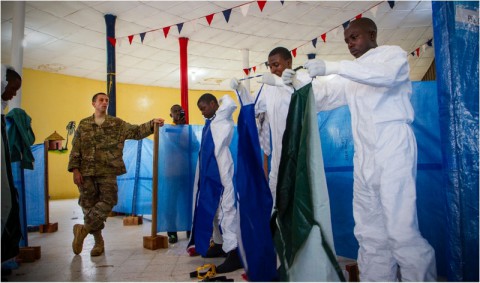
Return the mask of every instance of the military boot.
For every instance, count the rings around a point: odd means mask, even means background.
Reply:
[[[74,253],[78,255],[79,254],[80,254],[83,248],[83,243],[85,238],[88,234],[89,231],[86,229],[84,225],[80,224],[76,224],[73,226],[73,230],[74,238],[72,244],[72,248]]]
[[[91,251],[91,256],[100,256],[104,251],[104,241],[101,232],[101,230],[94,232],[93,234],[95,242],[94,246]]]

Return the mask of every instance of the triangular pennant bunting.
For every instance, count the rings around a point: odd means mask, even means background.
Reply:
[[[423,44],[422,47],[422,52],[425,52],[426,46],[426,44]]]
[[[247,68],[246,68],[242,70],[244,71],[244,72],[248,77],[249,73],[249,69]]]
[[[253,72],[256,72],[256,66],[253,67]]]
[[[316,38],[312,40],[312,44],[314,48],[316,48],[317,40],[317,38]]]
[[[229,22],[229,20],[231,13],[232,9],[227,9],[229,10],[226,10],[222,12],[227,23]]]
[[[247,17],[248,11],[250,4],[246,4],[240,7],[241,9],[242,14],[245,18],[246,15]]]
[[[112,37],[107,36],[107,38],[110,43],[113,47],[115,47],[116,41],[116,39]]]
[[[283,5],[284,4],[284,0],[280,0],[281,4]]]
[[[387,1],[391,9],[392,7],[392,10],[395,4],[395,1]]]
[[[166,27],[165,28],[164,26],[163,31],[165,38],[167,38],[168,32],[169,34],[170,26]]]
[[[146,32],[142,32],[144,33],[140,33],[140,36],[142,44],[143,44],[144,39],[146,34]]]
[[[183,27],[183,23],[179,23],[178,25],[177,23],[178,33],[180,34]]]
[[[206,18],[207,21],[210,26],[213,19],[214,15],[215,14],[209,14],[211,15],[207,15]]]
[[[432,46],[432,40],[434,39],[431,39],[427,41],[427,45],[430,46]]]
[[[416,52],[417,57],[419,57],[419,52],[420,48],[418,48],[417,47]]]
[[[359,19],[362,18],[362,14],[358,14],[355,18],[355,19]]]
[[[116,41],[116,45],[119,47],[121,47],[123,44],[122,45],[124,38],[118,38]]]
[[[347,21],[342,24],[342,25],[344,29],[346,29],[350,23],[350,20]]]
[[[129,35],[128,38],[130,44],[132,44],[133,39],[134,35]]]
[[[262,12],[265,5],[267,1],[257,1],[257,3],[259,7],[261,12]]]
[[[322,40],[325,42],[326,42],[326,33],[325,33],[321,35]]]
[[[293,57],[295,58],[296,57],[297,49],[298,48],[293,49],[291,52]]]

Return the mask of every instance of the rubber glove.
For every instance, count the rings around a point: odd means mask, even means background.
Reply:
[[[241,99],[243,104],[246,105],[250,104],[254,102],[254,98],[250,95],[246,88],[238,79],[234,78],[232,78],[230,82],[230,86],[233,90],[237,92],[237,93]]]
[[[256,82],[260,83],[265,84],[273,86],[282,86],[284,85],[282,79],[276,75],[271,73],[265,73],[260,77],[261,79]]]
[[[316,76],[324,76],[332,74],[336,74],[339,72],[340,64],[339,62],[331,62],[325,61],[321,59],[312,59],[314,60],[309,60],[304,64],[304,68],[307,69],[309,74],[312,78]]]
[[[291,69],[285,69],[282,74],[282,79],[285,85],[293,86],[294,89],[299,89],[306,85],[309,82],[303,82],[297,78],[297,72]]]
[[[241,82],[237,79],[236,78],[232,78],[230,82],[230,85],[231,89],[235,90],[239,90]]]

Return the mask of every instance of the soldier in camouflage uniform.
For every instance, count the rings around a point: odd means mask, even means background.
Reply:
[[[73,228],[74,238],[72,245],[74,254],[81,254],[85,237],[90,233],[94,235],[95,243],[90,256],[100,256],[104,251],[104,243],[101,233],[107,217],[117,202],[117,176],[126,173],[126,168],[122,158],[125,139],[134,139],[138,140],[146,137],[153,133],[154,125],[163,126],[165,119],[157,118],[140,125],[132,125],[120,119],[107,114],[109,99],[105,93],[96,93],[92,99],[92,105],[96,112],[91,116],[81,120],[73,138],[68,167],[68,171],[73,172],[74,183],[78,186],[80,194],[79,204],[82,208],[84,216],[84,224],[75,224]]]

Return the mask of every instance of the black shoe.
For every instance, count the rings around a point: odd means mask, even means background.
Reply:
[[[190,239],[191,231],[186,231],[186,235],[187,239]]]
[[[232,272],[239,269],[243,268],[240,257],[239,258],[238,250],[236,247],[235,249],[227,253],[227,256],[224,262],[225,263],[220,264],[216,269],[216,273],[218,274]]]
[[[178,242],[178,237],[176,232],[167,232],[167,233],[169,240],[168,239],[169,243],[173,244]]]
[[[222,244],[218,244],[211,242],[214,244],[211,244],[208,250],[207,250],[205,258],[209,258],[224,257],[227,255],[223,250],[222,248]]]

